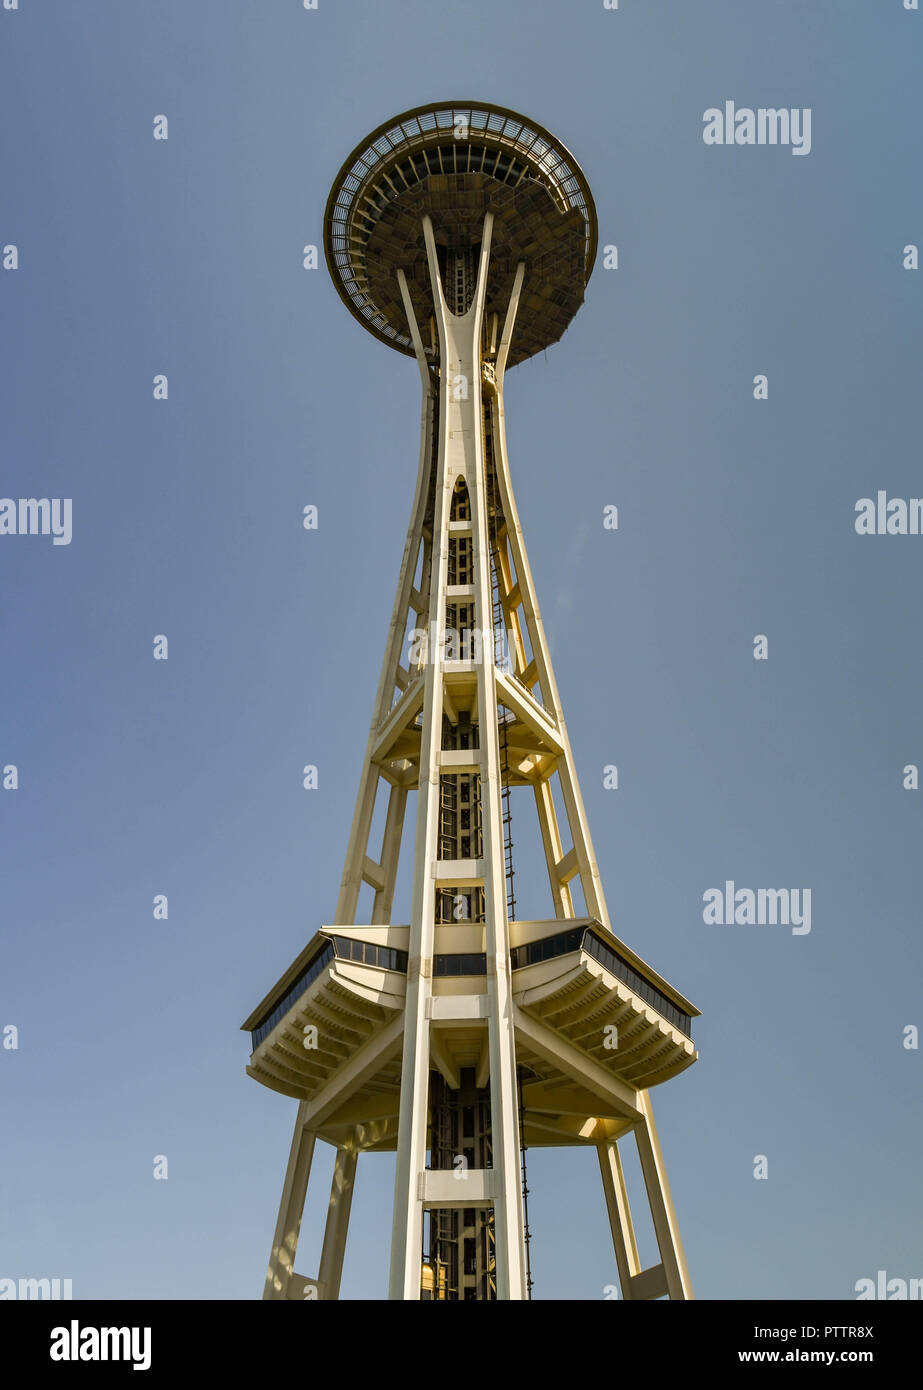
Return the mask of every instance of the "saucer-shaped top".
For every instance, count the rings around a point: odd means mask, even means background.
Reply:
[[[485,311],[503,320],[518,261],[527,265],[509,361],[512,366],[558,340],[581,304],[597,250],[596,210],[585,176],[567,149],[540,125],[500,106],[460,101],[415,108],[382,125],[353,150],[336,177],[325,211],[324,238],[328,267],[341,298],[360,323],[387,344],[412,356],[413,349],[396,275],[398,267],[404,271],[418,321],[425,328],[433,307],[422,227],[423,214],[430,215],[439,251],[477,253],[486,211],[494,213]],[[436,360],[439,347],[428,346],[426,351]]]

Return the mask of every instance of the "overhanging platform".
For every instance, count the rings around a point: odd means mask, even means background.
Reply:
[[[690,1024],[699,1011],[631,950],[593,919],[510,923],[517,1058],[523,1077],[524,1138],[529,1147],[600,1142],[622,1133],[635,1122],[634,1095],[678,1074],[697,1059]],[[321,928],[244,1024],[253,1044],[248,1074],[270,1088],[309,1104],[311,1125],[331,1143],[355,1142],[357,1127],[363,1149],[394,1149],[396,1139],[409,939],[408,926],[335,926]],[[433,961],[432,1062],[455,1087],[462,1066],[484,1067],[486,1056],[486,960],[483,924],[438,927]]]

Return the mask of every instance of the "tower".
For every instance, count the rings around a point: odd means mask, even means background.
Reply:
[[[623,1299],[692,1296],[648,1091],[693,1063],[692,1005],[612,933],[510,481],[503,404],[505,371],[559,339],[581,304],[596,252],[596,215],[589,187],[574,159],[548,131],[501,107],[454,102],[413,109],[378,128],[347,158],[331,190],[325,217],[325,256],[337,290],[349,310],[375,337],[417,360],[424,412],[416,489],[336,910],[242,1026],[253,1034],[249,1075],[300,1103],[263,1296],[337,1298],[358,1154],[397,1150],[389,1297],[400,1299],[524,1299],[531,1294],[524,1152],[530,1147],[591,1144],[597,1150]],[[533,789],[554,917],[518,922],[514,910],[510,791]],[[296,1275],[293,1261],[316,1139],[332,1143],[338,1151],[317,1278]],[[618,1144],[634,1134],[661,1261],[641,1270]],[[391,923],[399,854],[411,792],[416,792],[411,923]],[[362,884],[375,894],[369,922],[356,922]],[[371,842],[377,797],[387,797],[380,844]]]

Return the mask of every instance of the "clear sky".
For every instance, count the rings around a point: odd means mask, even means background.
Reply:
[[[863,1276],[921,1277],[921,1052],[904,1047],[905,1027],[921,1024],[921,792],[903,789],[903,767],[923,763],[920,626],[922,537],[856,535],[858,498],[920,496],[920,273],[903,269],[903,247],[923,241],[920,66],[923,17],[895,0],[650,0],[469,3],[189,0],[23,0],[0,14],[0,245],[18,247],[19,270],[0,270],[3,495],[73,498],[73,541],[0,536],[0,766],[17,765],[19,790],[0,791],[0,1025],[19,1028],[19,1050],[0,1049],[0,1277],[71,1277],[75,1297],[259,1297],[297,1106],[245,1077],[249,1041],[238,1026],[334,907],[412,495],[418,446],[417,366],[364,333],[341,305],[325,269],[303,270],[302,246],[321,243],[324,201],[343,158],[377,124],[418,103],[464,98],[507,105],[549,128],[576,154],[595,192],[602,245],[618,245],[619,269],[595,268],[583,308],[559,345],[511,372],[505,396],[514,484],[615,931],[703,1010],[694,1030],[701,1060],[652,1096],[695,1291],[702,1298],[853,1298]],[[529,1153],[535,1297],[598,1299],[617,1281],[594,1152]],[[386,1288],[393,1158],[361,1159],[343,1285],[346,1298],[382,1298]],[[812,109],[812,149],[704,145],[702,113],[727,102]],[[812,931],[703,922],[703,893],[732,879],[738,887],[811,889]],[[513,794],[520,916],[552,916],[533,812]],[[297,1269],[315,1274],[332,1154],[317,1162]],[[318,790],[302,789],[304,764],[319,766]],[[153,660],[154,635],[169,637],[169,660]],[[320,508],[316,533],[300,524],[307,503]],[[603,789],[603,766],[618,765],[619,790]],[[619,506],[619,531],[603,529],[605,505]],[[153,920],[154,895],[168,895],[169,919]],[[153,1180],[154,1155],[168,1156],[168,1180]],[[755,635],[768,638],[768,661],[753,660]],[[152,398],[158,373],[169,379],[168,401]]]

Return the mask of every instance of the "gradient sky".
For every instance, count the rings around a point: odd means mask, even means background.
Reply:
[[[923,537],[858,537],[853,524],[858,497],[920,495],[920,274],[902,269],[902,247],[923,241],[920,65],[923,19],[896,0],[654,0],[395,4],[158,0],[25,1],[0,15],[0,245],[17,244],[21,269],[1,273],[2,495],[73,498],[73,543],[0,536],[0,765],[17,764],[20,790],[0,793],[0,1024],[19,1027],[19,1051],[0,1051],[0,1277],[71,1277],[75,1297],[256,1298],[260,1296],[297,1106],[245,1077],[249,1045],[238,1026],[334,907],[413,491],[420,419],[417,366],[364,333],[341,305],[326,271],[302,269],[302,246],[321,243],[324,201],[343,158],[373,127],[415,104],[463,98],[506,105],[550,128],[576,155],[596,196],[602,245],[618,245],[620,269],[595,268],[584,307],[560,343],[510,374],[505,395],[514,484],[615,931],[699,1006],[697,1064],[652,1096],[694,1287],[699,1298],[852,1298],[861,1277],[921,1277],[921,1052],[903,1048],[904,1027],[921,1024],[921,793],[902,789],[903,765],[922,762],[920,614]],[[600,1299],[617,1280],[594,1151],[529,1152],[535,1298]],[[361,1159],[342,1292],[349,1299],[386,1293],[393,1157]],[[703,111],[724,104],[812,108],[812,151],[704,146]],[[812,889],[812,931],[703,924],[702,893],[729,878],[739,886]],[[533,809],[513,793],[519,916],[552,915]],[[332,1150],[316,1164],[296,1268],[316,1274]],[[169,401],[153,401],[152,377],[168,374]],[[395,921],[409,911],[405,856]],[[603,790],[605,764],[619,765],[620,790]],[[319,506],[319,530],[302,530],[305,504]],[[753,661],[755,634],[768,635],[769,661]],[[169,661],[151,658],[157,633],[169,636]],[[153,1181],[154,1155],[168,1155],[169,1180]],[[603,529],[603,507],[619,506],[619,531]],[[157,893],[169,895],[169,920],[152,919]],[[169,116],[169,141],[151,138],[158,113]],[[307,762],[319,766],[318,790],[301,788]],[[755,374],[768,375],[769,400],[753,400]],[[756,1154],[768,1156],[768,1181],[753,1180]]]

